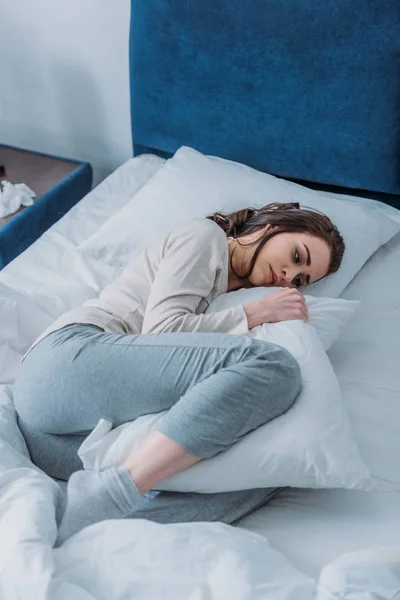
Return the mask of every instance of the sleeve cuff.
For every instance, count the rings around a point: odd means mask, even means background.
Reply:
[[[233,316],[232,323],[232,328],[231,333],[237,335],[243,335],[249,333],[247,316],[245,311],[243,305],[232,307]]]

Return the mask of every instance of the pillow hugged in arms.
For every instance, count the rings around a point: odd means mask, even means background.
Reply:
[[[338,337],[341,330],[355,313],[360,303],[359,301],[353,301],[341,299],[327,298],[317,298],[312,296],[304,295],[308,310],[309,318],[308,324],[314,327],[326,352]],[[229,292],[218,297],[212,302],[206,312],[212,312],[221,311],[240,304],[244,305],[251,302],[265,298],[272,293],[284,289],[279,287],[258,287],[249,289],[242,288],[236,291]],[[252,331],[256,338],[256,333],[257,327]]]
[[[247,435],[228,450],[209,460],[205,460],[161,483],[157,489],[174,491],[207,493],[266,487],[348,488],[369,489],[371,485],[369,474],[361,459],[357,445],[352,436],[338,381],[314,327],[301,321],[286,321],[257,327],[249,333],[256,338],[283,346],[298,360],[302,374],[303,387],[293,407],[284,414]],[[79,453],[85,469],[101,469],[111,466],[120,466],[130,451],[134,450],[164,415],[164,413],[144,416],[131,423],[124,424],[110,431],[112,424],[102,420],[81,446]],[[254,300],[255,290],[239,290],[216,299],[207,310],[221,310],[227,307],[226,302],[243,300],[242,291],[247,296],[251,293]],[[327,335],[324,343],[333,342],[332,335]],[[314,309],[310,306],[311,316]]]

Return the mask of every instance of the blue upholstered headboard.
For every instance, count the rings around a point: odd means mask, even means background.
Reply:
[[[263,171],[325,187],[334,186],[384,194],[380,199],[400,207],[400,0],[132,0],[130,50],[132,132],[135,154],[148,151],[167,156],[185,144],[203,152],[242,162]]]

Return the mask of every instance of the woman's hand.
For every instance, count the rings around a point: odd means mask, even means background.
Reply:
[[[283,289],[272,293],[264,299],[252,302],[244,306],[248,321],[248,328],[251,329],[263,323],[273,323],[288,320],[308,320],[308,312],[304,296],[296,288],[283,288]]]

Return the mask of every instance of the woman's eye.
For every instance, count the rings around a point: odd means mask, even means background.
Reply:
[[[297,264],[301,262],[301,257],[298,251],[295,251],[294,257],[296,265]]]
[[[300,287],[301,287],[302,283],[301,285],[301,278],[298,276],[294,278],[294,283],[297,288]]]

